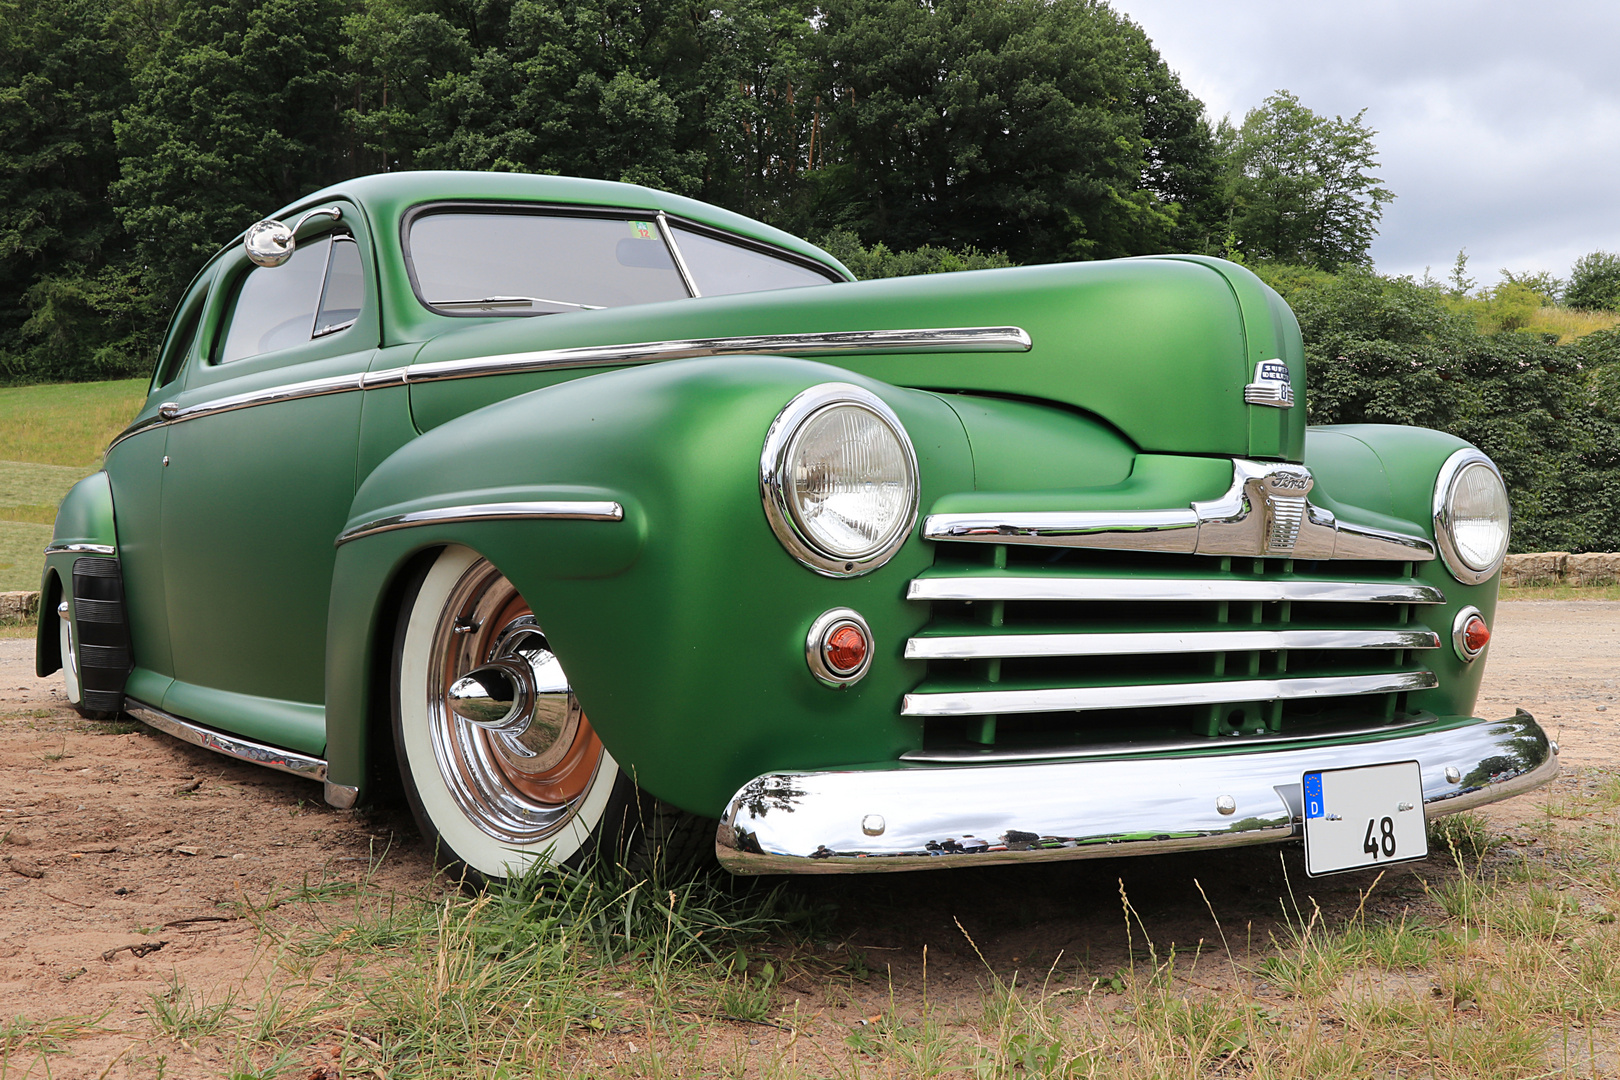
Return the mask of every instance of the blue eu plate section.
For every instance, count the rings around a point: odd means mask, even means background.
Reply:
[[[1322,773],[1318,772],[1305,773],[1303,778],[1304,810],[1306,818],[1322,818],[1324,814]]]

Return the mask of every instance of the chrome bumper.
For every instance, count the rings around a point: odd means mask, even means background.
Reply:
[[[1469,720],[1445,729],[1346,744],[1189,755],[954,767],[910,766],[804,773],[772,773],[756,778],[734,795],[717,832],[716,853],[723,866],[737,874],[873,872],[1148,854],[1281,841],[1299,835],[1303,772],[1414,759],[1421,765],[1424,800],[1429,817],[1453,813],[1528,791],[1557,776],[1557,750],[1530,714],[1521,710],[1506,721]]]

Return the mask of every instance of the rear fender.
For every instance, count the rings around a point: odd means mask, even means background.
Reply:
[[[109,557],[117,556],[117,536],[111,487],[108,474],[102,471],[85,478],[72,487],[58,509],[52,541],[47,548],[41,584],[41,599],[36,630],[36,675],[44,678],[61,668],[58,622],[58,606],[70,591],[64,584],[71,581],[73,561],[86,555]]]
[[[494,563],[530,601],[605,745],[646,790],[684,808],[715,817],[740,784],[778,765],[884,759],[915,740],[914,721],[899,716],[898,699],[921,675],[920,663],[902,660],[905,639],[927,618],[923,607],[904,601],[905,583],[933,560],[916,529],[887,566],[855,579],[826,578],[796,563],[772,534],[760,501],[760,451],[771,422],[794,395],[823,382],[854,382],[884,399],[903,421],[918,453],[922,508],[945,492],[972,487],[972,461],[961,421],[940,399],[812,361],[775,357],[726,357],[677,361],[590,376],[525,394],[450,420],[398,450],[369,476],[357,494],[336,563],[328,636],[328,756],[331,782],[355,787],[367,783],[367,729],[381,733],[389,689],[374,674],[390,667],[394,628],[387,611],[411,560],[445,544],[467,545]],[[878,652],[870,674],[852,689],[831,690],[814,680],[805,661],[805,634],[821,612],[854,606],[870,623]],[[617,503],[617,520],[434,520],[430,513],[403,527],[369,531],[413,513],[511,502]]]

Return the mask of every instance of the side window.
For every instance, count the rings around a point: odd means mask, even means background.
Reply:
[[[338,236],[333,238],[328,268],[312,336],[320,337],[346,328],[358,320],[364,296],[364,281],[358,244],[350,237]]]
[[[166,342],[153,378],[152,387],[156,389],[167,385],[175,379],[189,353],[197,332],[206,294],[206,288],[187,298],[174,321],[174,328]]]
[[[363,295],[363,273],[358,247],[351,237],[328,235],[299,245],[290,259],[279,267],[256,267],[241,278],[216,355],[216,363],[222,364],[296,346],[351,326],[359,316]]]
[[[834,280],[830,272],[819,272],[805,265],[676,226],[674,230],[678,246],[697,287],[703,297],[827,284]]]

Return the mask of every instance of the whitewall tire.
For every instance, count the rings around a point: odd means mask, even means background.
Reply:
[[[462,865],[483,881],[517,876],[541,858],[574,864],[619,833],[636,805],[635,789],[590,727],[526,602],[502,574],[469,548],[451,547],[440,551],[405,598],[396,635],[393,671],[393,720],[396,750],[406,794],[423,833],[446,865]],[[503,730],[488,726],[489,697],[481,698],[485,713],[469,707],[457,687],[490,671],[512,673],[510,718]]]

